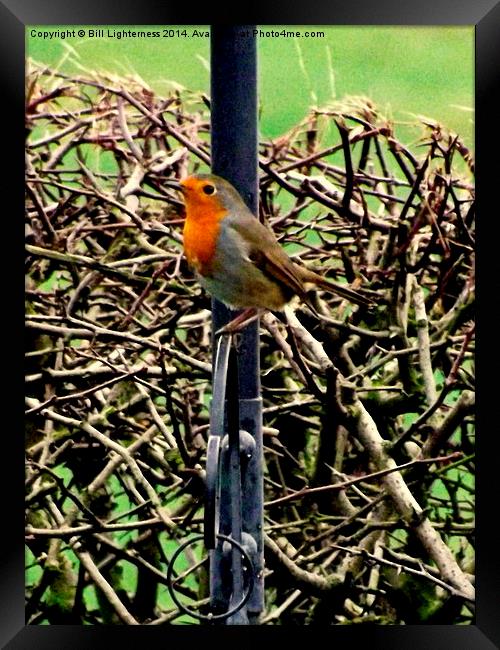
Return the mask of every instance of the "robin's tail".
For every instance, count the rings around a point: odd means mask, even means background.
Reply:
[[[325,279],[318,274],[303,267],[296,265],[294,265],[300,275],[302,281],[306,283],[312,283],[343,298],[344,298],[355,304],[363,306],[373,306],[374,302],[360,293],[351,289],[344,285]]]

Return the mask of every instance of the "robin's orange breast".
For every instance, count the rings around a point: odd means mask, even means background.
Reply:
[[[202,275],[210,274],[213,261],[216,254],[216,249],[220,231],[220,221],[228,214],[227,210],[213,201],[208,206],[206,200],[202,203],[197,200],[197,196],[189,192],[186,197],[186,217],[183,234],[183,241],[186,258],[191,266]]]

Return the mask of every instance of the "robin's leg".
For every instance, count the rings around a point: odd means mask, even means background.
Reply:
[[[240,314],[224,326],[215,332],[215,337],[225,333],[235,333],[240,331],[252,322],[258,318],[263,310],[253,307],[242,310]]]

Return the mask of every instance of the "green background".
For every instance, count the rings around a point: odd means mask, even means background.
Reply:
[[[263,30],[325,31],[325,38],[301,38],[269,37],[259,38],[259,60],[261,132],[264,139],[279,136],[297,124],[307,113],[310,106],[324,106],[334,99],[341,99],[348,95],[364,95],[372,99],[383,113],[397,123],[397,134],[409,143],[421,135],[405,127],[417,114],[432,118],[460,134],[469,148],[473,143],[474,27],[344,26],[319,26],[262,26]],[[92,38],[44,39],[30,36],[32,27],[27,27],[27,53],[34,59],[67,72],[94,70],[139,75],[158,93],[165,94],[177,83],[190,90],[209,92],[209,37],[140,38]],[[111,30],[122,28],[139,30],[185,29],[191,34],[195,28],[207,30],[206,26],[167,26],[111,26]],[[79,29],[83,26],[37,26],[36,30]],[[87,26],[106,30],[106,26]]]

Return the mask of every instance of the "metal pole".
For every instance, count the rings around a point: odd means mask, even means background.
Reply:
[[[253,33],[253,26],[211,26],[211,130],[212,172],[230,181],[238,190],[252,212],[257,216],[258,206],[258,140],[257,117],[257,43]],[[242,477],[242,520],[243,534],[250,535],[256,572],[254,589],[246,607],[249,624],[255,623],[263,609],[263,543],[262,532],[263,510],[262,447],[262,405],[260,392],[259,339],[259,323],[250,324],[241,334],[238,349],[238,371],[240,428],[250,433],[255,442],[255,448]],[[211,585],[214,589],[213,602],[222,602],[222,588],[219,575],[215,575],[222,567],[221,549],[212,553]],[[215,299],[212,304],[214,332],[235,315]],[[224,479],[221,497],[221,532],[226,533],[224,520],[231,517],[230,490]],[[227,624],[243,622],[229,619]]]

